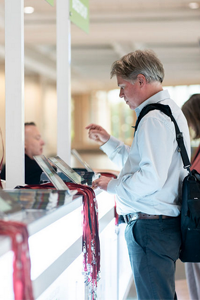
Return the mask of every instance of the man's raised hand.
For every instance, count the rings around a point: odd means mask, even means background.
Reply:
[[[97,142],[101,145],[102,145],[108,141],[110,137],[110,136],[106,130],[102,127],[98,125],[94,124],[90,124],[85,128],[88,129],[88,134],[89,138]]]

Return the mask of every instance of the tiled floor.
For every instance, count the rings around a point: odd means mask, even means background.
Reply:
[[[176,291],[178,300],[189,300],[189,294],[186,280],[184,279],[182,280],[176,280]],[[131,287],[127,297],[126,300],[137,300],[136,294],[135,292],[134,283]]]
[[[178,300],[188,300],[190,299],[188,290],[187,283],[185,279],[181,280],[177,280],[176,283],[176,288],[177,296]]]

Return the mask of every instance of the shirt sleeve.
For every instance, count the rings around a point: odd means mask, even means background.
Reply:
[[[135,146],[138,147],[138,151],[140,158],[139,166],[136,172],[132,172],[128,167],[129,172],[126,172],[126,165],[118,179],[113,180],[109,182],[107,190],[109,192],[118,194],[121,202],[134,201],[140,201],[140,199],[153,194],[162,188],[167,179],[169,170],[172,160],[173,155],[177,146],[174,127],[171,121],[166,121],[151,117],[152,118],[144,118],[141,122],[135,137]],[[134,165],[134,149],[132,149],[128,158],[127,164]]]
[[[124,166],[129,154],[130,148],[130,147],[126,145],[117,139],[112,136],[110,136],[110,139],[103,145],[100,148],[103,152],[107,154],[111,161],[115,163],[118,167],[122,168]]]

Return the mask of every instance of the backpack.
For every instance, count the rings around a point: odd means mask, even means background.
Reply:
[[[169,106],[157,103],[147,105],[143,108],[136,122],[135,129],[136,133],[139,123],[144,116],[150,111],[156,109],[161,111],[171,118],[172,122],[174,123],[176,134],[176,138],[178,145],[178,151],[180,152],[184,167],[184,168],[188,170],[188,175],[184,178],[182,186],[182,199],[180,224],[181,228],[181,234],[182,242],[180,250],[179,257],[182,262],[200,262],[200,174],[195,170],[190,170],[191,164],[184,144],[183,137],[182,133],[180,131],[176,121],[173,116],[171,110]]]

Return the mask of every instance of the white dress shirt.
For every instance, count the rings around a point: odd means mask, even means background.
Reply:
[[[141,212],[149,214],[158,215],[178,216],[180,213],[179,197],[181,192],[181,184],[187,172],[183,167],[183,163],[180,154],[177,150],[177,141],[176,141],[174,124],[168,116],[158,110],[153,110],[143,117],[140,122],[134,138],[131,147],[127,146],[112,136],[100,149],[104,151],[112,161],[122,168],[120,173],[117,179],[113,179],[108,183],[107,192],[117,194],[117,210],[118,214],[123,215],[136,212]],[[185,146],[190,159],[190,141],[189,132],[186,120],[181,110],[170,97],[168,91],[164,90],[152,96],[135,109],[137,117],[138,117],[143,107],[151,103],[157,103],[169,105],[173,115],[176,120],[180,130],[183,134]]]

